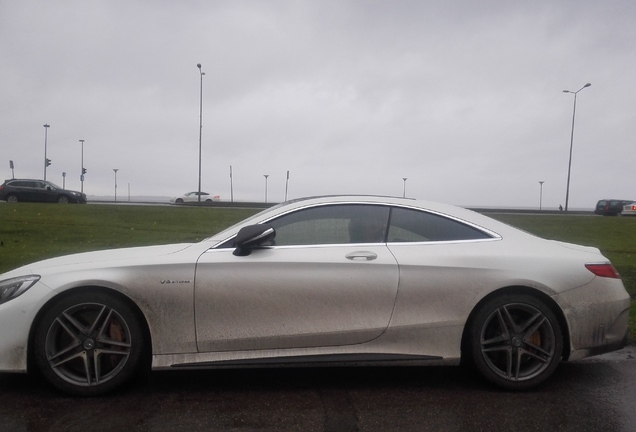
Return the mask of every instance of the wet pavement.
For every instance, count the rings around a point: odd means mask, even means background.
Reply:
[[[519,393],[501,391],[484,383],[469,370],[451,367],[262,369],[219,371],[155,372],[150,378],[116,394],[104,397],[83,399],[65,396],[25,375],[0,374],[0,430],[4,432],[77,431],[241,431],[514,431],[636,431],[636,346],[630,346],[620,352],[571,363],[563,363],[549,382],[534,391]]]

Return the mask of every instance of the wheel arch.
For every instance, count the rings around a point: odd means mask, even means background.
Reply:
[[[99,286],[84,286],[70,289],[62,292],[48,300],[39,310],[32,323],[28,338],[27,355],[27,372],[36,371],[34,355],[34,341],[37,330],[48,308],[55,303],[62,300],[67,297],[80,293],[95,292],[106,294],[115,297],[121,301],[126,303],[133,311],[140,324],[143,334],[143,340],[149,342],[143,344],[144,351],[142,355],[142,366],[146,371],[150,370],[153,343],[148,323],[143,313],[134,301],[124,294],[116,290]]]
[[[570,352],[570,332],[568,324],[564,314],[562,310],[556,302],[547,294],[539,290],[525,286],[508,286],[492,292],[480,300],[474,307],[469,315],[463,330],[461,342],[461,355],[462,363],[465,363],[470,355],[470,349],[468,345],[470,341],[470,332],[475,316],[484,304],[497,296],[506,295],[523,294],[532,296],[545,303],[555,315],[562,330],[563,342],[563,351],[562,356],[563,360],[567,360]]]

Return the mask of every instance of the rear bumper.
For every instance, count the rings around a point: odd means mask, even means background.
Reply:
[[[629,316],[630,298],[620,279],[597,278],[586,286],[563,293],[554,298],[561,305],[568,325],[570,352],[563,356],[565,360],[576,360],[621,349],[627,344]]]

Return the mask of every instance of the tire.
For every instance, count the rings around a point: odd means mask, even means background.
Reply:
[[[476,313],[470,330],[472,362],[484,378],[500,387],[511,390],[525,390],[539,385],[552,375],[561,360],[563,348],[563,339],[561,327],[553,312],[541,301],[530,295],[521,294],[517,295],[503,295],[487,301]]]
[[[57,203],[64,204],[65,204],[69,203],[69,199],[68,197],[64,195],[60,195],[57,199]]]
[[[183,202],[183,199],[179,198],[175,200],[175,203],[180,204],[184,203]]]
[[[92,396],[104,394],[117,388],[129,381],[141,366],[143,353],[143,331],[136,314],[129,305],[112,295],[100,292],[93,293],[84,292],[72,294],[56,302],[45,312],[36,329],[33,352],[38,369],[49,383],[66,393],[82,396]]]
[[[19,202],[19,200],[17,196],[13,194],[7,196],[6,201],[12,203]]]

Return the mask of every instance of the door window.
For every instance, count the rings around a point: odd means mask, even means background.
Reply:
[[[343,204],[341,205],[330,205],[308,208],[285,215],[268,222],[276,231],[275,245],[279,246],[286,245],[337,244],[362,243],[384,243],[389,212],[389,207],[358,204]]]

